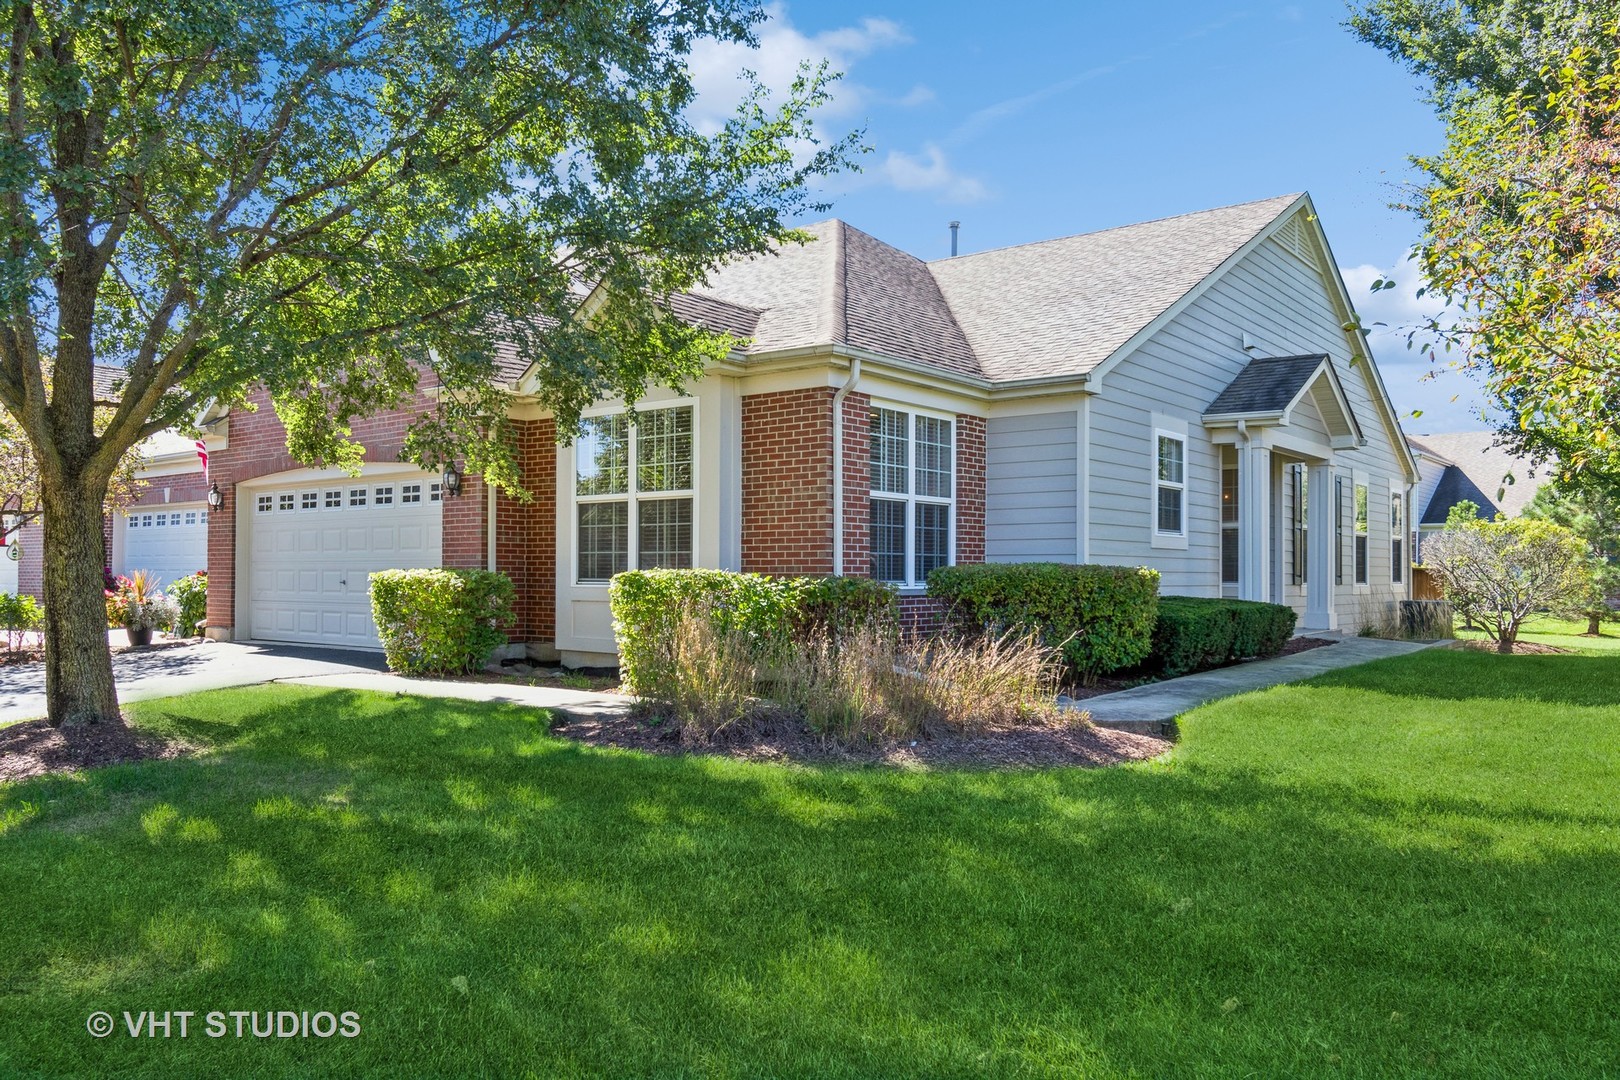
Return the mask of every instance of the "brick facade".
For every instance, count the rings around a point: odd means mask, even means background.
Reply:
[[[749,395],[742,398],[742,543],[741,562],[743,571],[773,574],[830,574],[833,568],[832,457],[832,388],[814,388]]]

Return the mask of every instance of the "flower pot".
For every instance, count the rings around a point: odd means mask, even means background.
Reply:
[[[151,644],[154,631],[153,627],[141,627],[127,626],[126,632],[130,646],[146,646]]]

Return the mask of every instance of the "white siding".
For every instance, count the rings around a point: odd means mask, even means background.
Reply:
[[[1024,415],[998,416],[988,419],[986,435],[986,559],[991,562],[1047,561],[1078,562],[1077,467],[1077,412],[1066,411]]]
[[[1334,453],[1334,468],[1346,477],[1346,499],[1350,498],[1353,469],[1370,476],[1369,587],[1352,586],[1352,542],[1346,537],[1345,585],[1336,589],[1335,606],[1343,625],[1353,627],[1404,591],[1404,586],[1390,586],[1389,505],[1390,478],[1403,475],[1394,440],[1403,437],[1388,427],[1374,401],[1375,389],[1365,359],[1352,366],[1350,345],[1328,285],[1319,272],[1276,243],[1268,241],[1235,266],[1186,309],[1105,375],[1100,395],[1092,402],[1092,558],[1095,562],[1141,564],[1159,569],[1165,594],[1219,595],[1219,455],[1200,423],[1205,408],[1251,359],[1241,346],[1246,333],[1257,356],[1329,354],[1368,446]],[[1152,494],[1149,446],[1152,411],[1182,418],[1189,424],[1187,511],[1190,540],[1186,551],[1151,548]],[[1319,412],[1307,402],[1294,414],[1300,430],[1326,435]],[[1288,590],[1287,599],[1302,604],[1303,594]],[[1346,531],[1354,528],[1347,506]]]

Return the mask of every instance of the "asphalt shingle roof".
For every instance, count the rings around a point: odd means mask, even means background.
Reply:
[[[1229,257],[1299,201],[1299,195],[1286,196],[1096,232],[925,263],[839,220],[804,227],[815,239],[804,245],[793,244],[719,268],[693,297],[678,299],[676,314],[693,318],[682,307],[699,297],[757,315],[747,353],[757,354],[803,346],[847,345],[965,375],[1001,380],[1085,374],[1214,272]]]
[[[1299,200],[1298,194],[1069,237],[957,257],[928,264],[987,377],[996,380],[1083,374],[1092,370],[1215,271],[1223,262]]]
[[[1326,359],[1323,354],[1275,358],[1257,358],[1251,361],[1208,407],[1206,415],[1279,412],[1290,404]]]
[[[1467,500],[1479,504],[1482,518],[1491,519],[1499,512],[1510,518],[1520,516],[1546,478],[1535,476],[1529,463],[1498,445],[1496,432],[1484,431],[1415,436],[1410,436],[1407,441],[1422,452],[1447,463],[1439,483],[1420,517],[1420,524],[1444,524],[1451,507],[1460,501]]]

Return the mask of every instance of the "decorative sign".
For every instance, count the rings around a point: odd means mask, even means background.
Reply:
[[[21,555],[21,547],[17,544],[11,544],[6,546],[7,556],[11,561],[16,562],[20,561]]]

